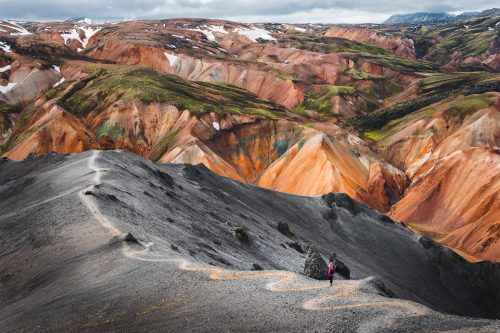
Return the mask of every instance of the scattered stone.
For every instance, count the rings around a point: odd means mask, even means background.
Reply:
[[[382,215],[379,215],[379,220],[383,222],[390,223],[395,223],[390,217],[384,214],[380,214]]]
[[[122,236],[122,240],[126,242],[129,242],[139,244],[138,240],[130,233],[129,232],[127,233]]]
[[[28,160],[32,160],[35,159],[38,155],[34,152],[30,152],[32,153],[29,153],[27,157],[24,159]]]
[[[300,253],[304,253],[304,251],[301,246],[298,242],[291,242],[287,243],[289,247],[290,247],[296,250],[296,251]]]
[[[2,282],[6,282],[8,281],[12,278],[12,274],[8,272],[6,273],[2,276],[1,282],[2,280]]]
[[[166,173],[159,170],[156,170],[156,174],[157,174],[160,180],[163,185],[168,187],[172,187],[175,183],[172,177]]]
[[[425,236],[420,236],[418,242],[426,249],[432,248],[437,246],[436,245],[434,241],[430,238]]]
[[[278,231],[284,235],[288,237],[294,237],[295,235],[291,230],[287,222],[278,222],[277,227]]]
[[[387,288],[383,281],[379,278],[374,276],[367,277],[369,278],[364,279],[360,285],[360,290],[365,291],[363,292],[375,294],[386,297],[393,298],[395,297],[395,295],[391,290]]]
[[[256,263],[253,263],[252,266],[252,270],[259,271],[264,270],[263,267]]]
[[[244,228],[240,227],[239,227],[234,230],[235,237],[241,242],[245,242],[245,243],[249,241],[249,238],[247,233]]]
[[[335,273],[340,275],[346,279],[350,279],[350,269],[341,261],[337,259],[335,262]]]
[[[110,200],[115,202],[119,201],[118,198],[114,195],[107,194],[109,195],[107,195],[108,199],[110,199]]]
[[[305,275],[314,279],[320,280],[324,280],[328,277],[326,276],[327,268],[327,264],[315,248],[311,246],[308,250],[307,257],[305,261],[304,268],[304,275]]]
[[[173,251],[179,252],[179,251],[178,247],[172,244],[170,246],[172,250],[175,250]]]

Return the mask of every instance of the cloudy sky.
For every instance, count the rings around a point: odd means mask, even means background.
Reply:
[[[498,0],[352,0],[193,0],[0,0],[0,18],[41,21],[46,20],[57,20],[84,16],[92,18],[96,22],[140,19],[149,18],[154,19],[188,17],[218,18],[244,22],[264,22],[315,23],[319,22],[328,23],[342,23],[381,22],[392,14],[398,13],[421,12],[438,12],[442,11],[456,13],[467,11],[478,11],[499,6]]]

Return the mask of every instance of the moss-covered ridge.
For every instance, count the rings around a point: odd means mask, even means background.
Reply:
[[[467,96],[453,97],[437,103],[422,108],[414,112],[390,121],[386,125],[379,129],[367,131],[363,134],[367,137],[375,141],[379,141],[381,145],[384,145],[384,140],[404,129],[409,123],[414,123],[419,120],[432,118],[438,112],[443,111],[446,118],[454,118],[462,123],[466,116],[478,110],[492,106],[492,101],[486,97],[487,94],[476,94]]]
[[[10,124],[10,120],[8,115],[14,113],[18,113],[20,108],[16,105],[11,105],[7,104],[4,102],[0,101],[0,134],[4,131],[8,129]]]
[[[57,97],[61,105],[77,116],[83,116],[93,111],[101,112],[118,100],[139,101],[146,103],[167,103],[173,105],[182,110],[187,110],[196,115],[211,112],[222,114],[227,113],[257,115],[273,119],[283,118],[286,114],[286,109],[276,104],[262,100],[255,95],[247,91],[225,83],[192,82],[171,74],[159,73],[150,69],[138,67],[99,66],[92,68],[90,75],[86,79],[75,84],[73,88]]]
[[[423,58],[437,63],[444,64],[452,60],[452,55],[459,54],[461,58],[472,57],[482,54],[490,48],[498,38],[498,34],[494,28],[498,21],[499,17],[488,17],[476,18],[465,21],[457,22],[445,25],[428,26],[418,31],[410,37],[414,40],[418,58]]]
[[[453,74],[435,74],[424,79],[419,82],[418,93],[418,97],[407,102],[379,109],[372,113],[367,115],[351,117],[346,123],[364,131],[373,131],[381,128],[391,121],[395,120],[422,109],[430,105],[446,99],[451,96],[463,94],[464,95],[479,94],[490,91],[500,91],[500,74],[478,73],[457,73]]]

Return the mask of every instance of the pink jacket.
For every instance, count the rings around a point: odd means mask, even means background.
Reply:
[[[329,264],[328,267],[327,273],[328,277],[332,277],[334,275],[335,271],[334,266]]]

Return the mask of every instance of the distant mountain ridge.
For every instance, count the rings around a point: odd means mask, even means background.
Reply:
[[[453,15],[448,13],[442,12],[435,13],[429,12],[422,12],[405,14],[401,14],[393,15],[383,22],[385,24],[418,24],[441,23],[448,23],[465,19],[476,17],[493,16],[500,15],[500,8],[493,8],[479,12],[465,12],[457,15]]]
[[[71,18],[63,22],[65,22],[79,24],[87,24],[92,25],[93,23],[93,22],[90,18],[86,17],[77,17],[75,18]]]

